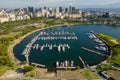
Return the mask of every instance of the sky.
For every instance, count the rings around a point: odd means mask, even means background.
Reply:
[[[79,6],[80,7],[87,6],[85,7],[90,6],[100,6],[112,4],[116,3],[120,3],[120,0],[0,0],[0,8],[21,8],[31,6],[37,7],[41,7],[45,6],[52,7],[65,6],[65,7],[70,5],[75,6]]]

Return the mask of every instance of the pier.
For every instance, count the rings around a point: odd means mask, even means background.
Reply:
[[[77,67],[57,67],[57,69],[75,69]]]
[[[72,36],[66,37],[67,36],[59,37],[54,36],[56,37],[52,36],[49,36],[45,37],[39,37],[38,40],[77,40],[79,39],[75,36]]]
[[[98,52],[94,50],[89,49],[84,47],[81,47],[82,49],[90,52],[95,53],[99,55],[108,57],[109,56],[102,53]]]
[[[67,31],[55,32],[46,32],[42,31],[44,32],[40,32],[39,35],[70,35],[74,36],[75,34],[76,33]]]
[[[41,67],[45,68],[47,66],[40,64],[36,63],[32,63],[30,64],[37,67]]]
[[[79,59],[82,63],[84,68],[86,68],[86,65],[82,58],[79,56]]]
[[[44,48],[48,48],[50,50],[54,49],[52,48],[57,48],[58,49],[58,53],[59,52],[63,51],[64,52],[66,48],[69,49],[71,47],[67,44],[57,44],[59,45],[55,44],[44,44],[40,46],[39,44],[35,44],[31,47],[34,49],[40,50],[39,49],[42,51]]]
[[[31,54],[29,54],[31,50],[32,46],[38,38],[40,35],[39,33],[38,35],[33,38],[27,46],[26,44],[26,46],[22,53],[21,54],[25,56],[27,64],[28,66],[29,64],[29,55]]]
[[[64,32],[66,31],[62,31],[60,32],[40,32],[38,36],[37,40],[78,40],[78,38],[74,32],[68,32],[70,31]]]

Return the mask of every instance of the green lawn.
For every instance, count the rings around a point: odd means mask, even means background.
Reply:
[[[99,33],[98,35],[108,43],[113,52],[113,55],[111,59],[110,60],[111,62],[120,66],[120,40],[117,39],[112,37],[113,36],[106,35],[108,34],[103,34]]]
[[[4,74],[6,70],[10,69],[6,66],[0,66],[0,76]]]
[[[82,74],[84,78],[85,79],[89,79],[87,80],[91,79],[89,80],[95,79],[99,79],[101,78],[94,73],[88,70],[84,70],[82,73]]]
[[[5,37],[13,37],[20,34],[22,32],[12,32],[12,33],[5,35],[0,35],[0,38]]]

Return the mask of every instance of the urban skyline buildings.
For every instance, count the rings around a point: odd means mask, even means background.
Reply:
[[[60,18],[62,19],[66,17],[71,18],[81,18],[82,16],[82,11],[78,8],[73,7],[71,6],[67,8],[64,8],[60,6],[61,7],[55,8],[51,8],[44,6],[45,7],[36,8],[32,6],[31,6],[27,8],[21,8],[8,10],[4,9],[0,10],[0,23],[8,22],[11,21],[22,20],[29,19],[35,16],[37,17],[41,17],[54,18]]]

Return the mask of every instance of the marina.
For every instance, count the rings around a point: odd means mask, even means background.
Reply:
[[[93,27],[95,26],[91,26],[84,28],[86,26],[78,25],[79,26],[71,27],[58,27],[44,30],[36,32],[27,37],[19,44],[18,44],[14,47],[14,51],[16,58],[23,62],[23,61],[27,61],[28,64],[34,63],[39,64],[44,64],[46,68],[54,69],[56,68],[55,65],[58,60],[59,64],[59,67],[58,65],[57,69],[61,69],[72,68],[72,69],[76,66],[83,66],[83,64],[78,58],[80,55],[84,60],[86,65],[92,66],[93,65],[99,64],[99,62],[104,61],[109,55],[107,45],[95,34],[100,31],[98,30],[100,29],[96,30]],[[68,66],[64,66],[66,65],[64,64],[67,59],[71,65],[71,61],[75,62],[74,63],[72,67],[72,65]],[[61,63],[62,61],[62,65],[61,67]],[[96,32],[93,32],[94,30]],[[82,48],[83,46],[84,48],[84,49]],[[97,28],[99,28],[98,26]],[[92,29],[93,31],[91,31]],[[87,36],[86,34],[87,32]],[[86,63],[87,61],[87,65]],[[103,27],[104,29],[104,26]],[[92,37],[89,37],[90,36]],[[101,47],[103,48],[100,48]],[[104,48],[106,49],[103,49]],[[91,54],[92,53],[94,54]],[[63,66],[65,67],[62,67]]]
[[[63,39],[67,40],[65,39],[72,40],[77,40],[78,39],[77,36],[76,37],[74,32],[67,32],[61,31],[63,32],[51,32],[49,33],[45,32],[41,32],[30,41],[30,42],[23,51],[22,54],[23,55],[27,55],[28,57],[31,49],[31,48],[39,50],[38,49],[41,51],[45,48],[49,48],[49,50],[52,50],[53,48],[57,48],[59,52],[63,51],[64,52],[67,47],[69,49],[70,48],[69,44],[57,44],[59,45],[53,44],[47,44],[47,43],[40,46],[39,44],[34,44],[36,41],[41,39],[42,40],[52,40]],[[49,34],[56,35],[73,35],[73,37],[53,37],[52,38]],[[43,35],[49,35],[48,37],[40,37]]]
[[[45,32],[41,32],[33,38],[30,42],[30,44],[29,42],[27,46],[26,44],[26,46],[22,53],[20,54],[24,55],[24,56],[26,59],[27,64],[29,65],[29,57],[31,49],[34,49],[42,51],[45,49],[43,48],[48,48],[50,50],[54,49],[52,48],[57,48],[57,49],[60,54],[61,50],[63,52],[65,52],[66,48],[69,49],[70,49],[70,48],[69,44],[57,44],[59,45],[55,44],[49,44],[45,43],[47,44],[42,44],[41,46],[38,44],[34,44],[36,41],[41,39],[42,40],[58,40],[56,39],[62,40],[60,39],[64,40],[68,39],[69,40],[77,40],[78,39],[77,36],[76,37],[74,31],[73,33],[69,32],[65,32],[63,31],[61,32],[51,32],[49,33]],[[50,34],[53,35],[67,35],[68,37],[60,37],[62,36],[58,37],[51,37]],[[41,65],[39,65],[36,63],[32,63],[32,65],[34,65],[41,66]],[[40,37],[44,35],[50,35],[47,37]],[[74,37],[70,37],[71,35]],[[44,66],[42,65],[43,66],[41,67],[46,67]]]

